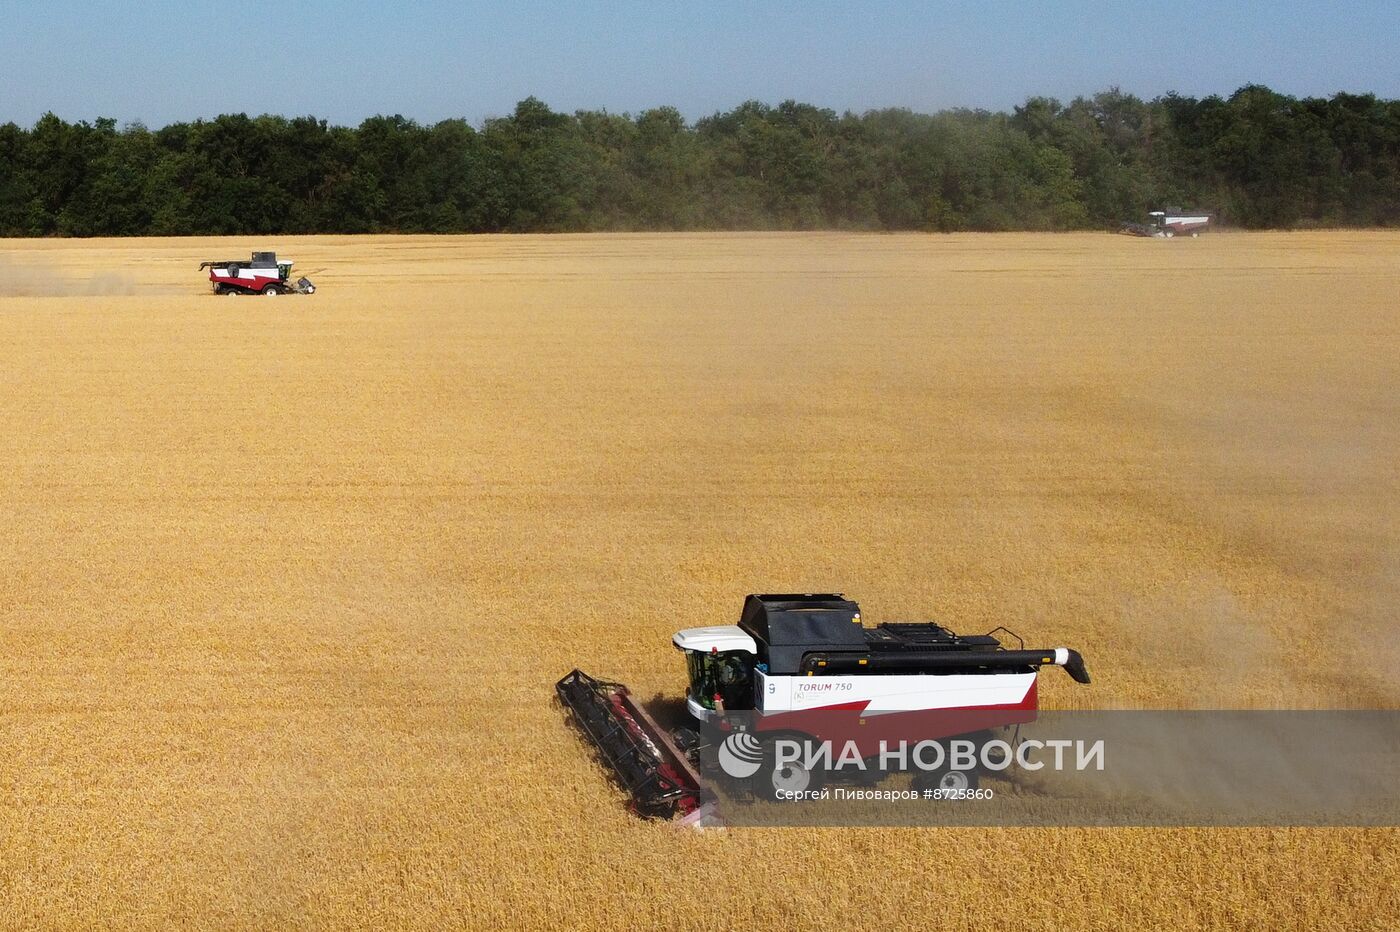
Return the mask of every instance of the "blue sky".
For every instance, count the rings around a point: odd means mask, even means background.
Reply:
[[[107,116],[154,125],[226,112],[313,114],[351,125],[374,113],[398,113],[427,122],[458,115],[473,120],[509,112],[515,101],[533,93],[557,109],[602,108],[622,112],[671,103],[692,119],[753,98],[774,102],[790,97],[839,110],[901,105],[923,111],[955,106],[1007,109],[1034,93],[1069,98],[1115,85],[1148,98],[1170,90],[1197,95],[1229,92],[1253,80],[1294,95],[1325,95],[1344,89],[1400,98],[1400,2],[1328,3],[1311,0],[1201,3],[1196,0],[1139,4],[1060,0],[1038,2],[738,2],[711,0],[666,3],[508,0],[495,4],[433,0],[253,3],[0,0],[0,120],[30,124],[48,109],[69,120]]]

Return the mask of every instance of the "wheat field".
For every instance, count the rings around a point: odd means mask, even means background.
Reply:
[[[1041,679],[1043,707],[1400,707],[1396,614],[1400,590],[1400,234],[1311,232],[1154,241],[1102,235],[649,235],[0,241],[0,517],[0,926],[784,928],[1392,928],[1400,908],[1400,836],[1394,829],[776,829],[686,833],[636,819],[552,702],[552,682],[575,666],[652,696],[680,696],[686,677],[668,638],[679,627],[733,622],[746,592],[836,590],[861,601],[868,622],[934,617],[966,633],[1006,624],[1031,642],[1079,647],[1096,680],[1084,689],[1052,669]],[[319,285],[312,297],[214,297],[196,264],[274,247]]]

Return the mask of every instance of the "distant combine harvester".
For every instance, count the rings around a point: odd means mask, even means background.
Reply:
[[[1202,212],[1187,212],[1174,207],[1173,209],[1149,211],[1147,223],[1128,221],[1121,222],[1120,232],[1138,236],[1161,238],[1172,238],[1176,236],[1188,236],[1195,237],[1209,229],[1213,219],[1210,214]]]

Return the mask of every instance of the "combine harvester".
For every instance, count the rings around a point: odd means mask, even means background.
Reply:
[[[634,812],[646,817],[684,816],[683,822],[699,822],[713,811],[714,801],[700,777],[715,770],[726,735],[740,730],[756,768],[749,787],[761,793],[812,791],[826,775],[796,762],[778,763],[773,750],[777,738],[854,743],[863,758],[875,758],[882,742],[991,738],[991,731],[1034,721],[1038,709],[1037,676],[1041,666],[1061,665],[1076,682],[1088,684],[1089,676],[1079,652],[1063,647],[1042,650],[1008,649],[994,634],[961,637],[932,622],[862,625],[859,605],[838,594],[755,594],[747,596],[738,625],[691,628],[675,633],[672,644],[685,655],[690,683],[685,702],[699,729],[682,728],[668,734],[620,684],[597,680],[576,669],[555,684],[559,699],[630,795]],[[928,775],[932,785],[947,790],[976,788],[977,771],[945,769]]]
[[[316,289],[310,278],[302,277],[291,283],[290,274],[293,264],[291,260],[278,261],[275,252],[252,252],[250,261],[234,260],[208,261],[200,263],[199,270],[209,269],[209,279],[215,294],[231,296],[257,294],[272,296],[287,294],[314,294]]]
[[[1147,223],[1125,221],[1121,224],[1120,232],[1132,235],[1157,238],[1172,238],[1176,236],[1186,236],[1195,237],[1209,229],[1212,219],[1211,215],[1204,213],[1188,213],[1176,209],[1149,211]]]

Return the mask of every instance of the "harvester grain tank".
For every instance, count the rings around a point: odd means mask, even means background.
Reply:
[[[768,750],[779,736],[854,745],[862,757],[875,758],[885,741],[938,741],[964,736],[979,737],[1035,720],[1038,707],[1037,676],[1042,666],[1062,666],[1077,683],[1091,681],[1081,655],[1070,648],[1010,649],[996,634],[961,636],[933,622],[862,624],[859,605],[839,594],[749,594],[737,624],[691,628],[675,632],[672,645],[684,655],[689,679],[685,705],[696,726],[665,733],[621,684],[597,680],[575,669],[555,686],[560,700],[633,798],[633,810],[646,816],[697,815],[708,803],[699,775],[712,769],[716,742],[739,719],[763,765],[753,779],[760,791],[803,791],[822,778],[797,763],[779,762]],[[939,787],[952,790],[975,785],[976,772],[950,771],[935,775]]]
[[[309,278],[303,277],[291,281],[292,260],[278,260],[274,251],[252,252],[250,260],[218,260],[201,262],[199,270],[209,269],[209,278],[214,294],[231,296],[257,294],[272,296],[288,294],[313,294],[316,288]]]

